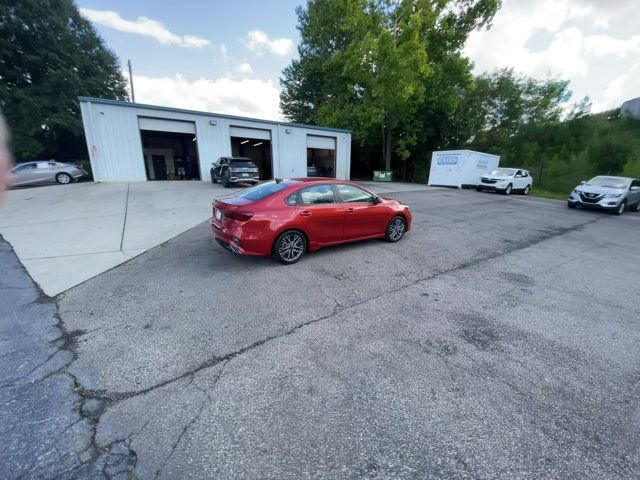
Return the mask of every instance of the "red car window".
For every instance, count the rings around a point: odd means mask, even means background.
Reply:
[[[338,184],[337,186],[341,197],[343,202],[351,203],[352,202],[369,202],[374,198],[371,194],[362,189],[352,185]]]
[[[317,185],[300,190],[300,203],[303,205],[326,204],[335,202],[335,198],[332,186],[331,184],[320,184],[322,185]]]

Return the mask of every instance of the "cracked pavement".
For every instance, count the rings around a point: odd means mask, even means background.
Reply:
[[[2,284],[2,356],[11,360],[2,366],[2,427],[0,476],[4,478],[206,478],[632,478],[640,467],[640,332],[638,231],[640,215],[629,213],[617,218],[597,212],[567,210],[563,203],[533,198],[438,189],[388,195],[409,202],[414,216],[413,230],[398,244],[371,241],[329,248],[309,254],[295,266],[281,266],[266,258],[235,257],[216,245],[206,223],[53,299],[45,298],[26,276],[6,245],[2,243]]]

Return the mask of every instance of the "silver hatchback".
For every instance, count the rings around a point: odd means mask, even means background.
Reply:
[[[68,184],[89,174],[81,167],[82,166],[50,160],[23,163],[16,166],[9,172],[8,181],[10,187],[27,186],[44,184],[56,182],[62,184]]]
[[[606,210],[618,215],[622,214],[627,209],[637,212],[640,212],[640,181],[636,179],[626,177],[608,176],[597,176],[588,181],[584,181],[572,191],[568,200],[568,207],[573,208],[580,206],[582,207]]]

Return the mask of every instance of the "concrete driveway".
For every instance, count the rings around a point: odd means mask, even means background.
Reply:
[[[138,479],[286,478],[528,478],[633,479],[640,468],[638,408],[640,360],[638,213],[615,217],[597,212],[567,210],[564,202],[454,190],[425,190],[386,194],[410,203],[414,216],[413,230],[398,244],[371,241],[313,251],[295,266],[282,266],[267,258],[236,257],[215,244],[205,223],[48,301],[38,296],[12,266],[0,299],[19,298],[21,303],[6,310],[39,312],[39,322],[21,322],[25,344],[5,343],[2,348],[22,352],[39,344],[34,338],[52,339],[21,364],[16,354],[5,356],[8,387],[4,389],[0,451],[10,452],[0,466],[4,478],[128,478],[134,471]],[[13,324],[8,315],[2,338]]]
[[[110,269],[166,241],[204,221],[211,215],[211,202],[214,197],[230,193],[219,185],[196,181],[188,182],[81,183],[15,190],[7,192],[5,201],[0,210],[0,233],[13,247],[21,262],[47,295],[53,296],[92,277]]]

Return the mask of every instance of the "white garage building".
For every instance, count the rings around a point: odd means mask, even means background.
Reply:
[[[133,181],[195,179],[210,181],[210,165],[220,157],[231,156],[249,157],[258,165],[262,179],[307,176],[307,167],[312,165],[321,176],[350,179],[351,132],[346,130],[271,121],[133,103],[115,100],[79,97],[82,116],[94,181]]]

